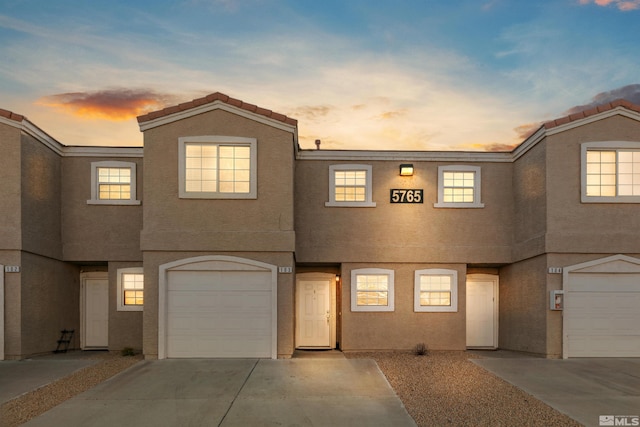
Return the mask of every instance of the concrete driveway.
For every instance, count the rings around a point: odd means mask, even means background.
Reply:
[[[600,426],[600,416],[634,416],[640,421],[640,358],[584,358],[559,360],[555,359],[529,358],[492,358],[472,359],[473,362],[484,368],[586,426]],[[615,420],[610,424],[601,425],[637,425],[630,418],[627,424],[614,424]]]
[[[415,424],[373,360],[323,359],[260,360],[250,359],[223,360],[219,359],[171,360],[143,361],[92,389],[69,400],[25,424],[30,427],[60,425],[105,426],[124,425],[147,426],[258,426],[267,425],[302,426],[415,426]]]

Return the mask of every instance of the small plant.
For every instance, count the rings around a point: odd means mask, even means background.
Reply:
[[[419,343],[415,346],[414,350],[414,354],[418,356],[428,355],[428,349],[425,343]]]
[[[124,347],[121,352],[122,356],[134,356],[135,354],[135,352],[133,348],[129,347]]]

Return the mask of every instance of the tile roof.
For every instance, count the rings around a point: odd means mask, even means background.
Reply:
[[[547,122],[542,125],[545,129],[549,129],[591,116],[614,109],[620,106],[633,111],[640,113],[640,106],[623,99],[619,99],[613,101],[580,111],[576,113],[553,120]]]
[[[0,110],[0,117],[2,117],[18,122],[22,122],[25,118],[24,116],[17,114],[7,110],[1,109]]]
[[[227,104],[282,122],[293,126],[297,126],[297,120],[276,112],[256,106],[228,96],[219,92],[216,92],[205,97],[200,98],[174,106],[169,107],[142,115],[137,117],[138,123],[143,123],[166,116],[217,101],[221,101]]]

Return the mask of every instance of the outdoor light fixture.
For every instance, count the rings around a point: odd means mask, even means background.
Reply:
[[[414,170],[413,164],[400,164],[400,176],[413,176]]]

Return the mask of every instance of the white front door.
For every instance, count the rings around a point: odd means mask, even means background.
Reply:
[[[498,280],[497,276],[483,275],[471,275],[467,276],[466,291],[466,346],[478,348],[497,348],[497,292]]]
[[[331,310],[330,299],[331,280],[327,279],[322,279],[314,280],[309,279],[297,281],[297,331],[296,348],[332,348],[331,343]]]
[[[108,279],[106,274],[86,276],[83,279],[84,319],[84,331],[83,348],[108,348],[108,300]]]

